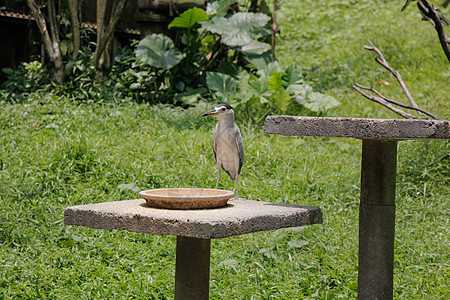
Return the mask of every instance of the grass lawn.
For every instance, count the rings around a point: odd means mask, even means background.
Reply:
[[[201,109],[184,109],[128,103],[82,103],[35,92],[24,104],[0,103],[0,299],[173,299],[175,262],[175,237],[90,229],[63,225],[63,211],[66,206],[136,198],[138,190],[163,187],[215,187],[216,172],[211,143],[214,120],[200,117]],[[265,136],[260,127],[242,126],[246,157],[240,179],[240,194],[247,199],[320,206],[324,214],[324,224],[305,227],[250,234],[212,241],[210,299],[356,299],[357,279],[359,194],[361,142],[353,139]],[[349,87],[354,80],[366,85],[379,80],[390,81],[392,85],[378,88],[391,97],[400,99],[401,93],[390,75],[373,62],[374,55],[361,48],[369,38],[384,52],[392,67],[399,69],[420,106],[444,118],[449,118],[450,70],[431,25],[421,21],[413,5],[403,13],[398,13],[404,1],[282,1],[283,6],[279,14],[283,44],[278,47],[279,60],[284,64],[295,61],[318,91],[331,94],[343,103],[328,115],[337,116],[397,118],[393,114],[361,97]],[[399,143],[394,283],[394,299],[449,299],[449,251],[450,141],[406,141]],[[224,175],[219,188],[232,189],[235,183]]]

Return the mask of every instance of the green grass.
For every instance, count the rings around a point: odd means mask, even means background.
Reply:
[[[3,298],[124,298],[171,298],[174,286],[175,238],[124,232],[113,232],[63,225],[63,209],[72,205],[136,198],[136,192],[118,188],[122,184],[133,183],[141,189],[164,187],[213,187],[216,176],[210,142],[214,121],[199,118],[200,111],[138,105],[89,105],[42,98],[23,105],[2,103],[1,120],[2,133],[0,163],[1,228],[0,233],[0,291]],[[323,299],[356,298],[360,141],[346,139],[300,138],[263,135],[260,129],[243,128],[246,150],[246,161],[241,178],[242,195],[250,199],[320,206],[324,213],[324,225],[259,233],[212,241],[211,297],[216,299],[285,298]],[[400,299],[443,299],[447,297],[448,251],[448,183],[449,143],[441,141],[427,142],[400,142],[395,277],[396,297]],[[220,184],[222,188],[233,189],[233,182],[225,177]]]
[[[215,187],[216,173],[211,143],[214,120],[200,118],[201,109],[186,110],[129,103],[81,103],[35,92],[22,104],[0,103],[0,299],[173,299],[175,260],[175,237],[90,229],[63,225],[63,209],[72,205],[137,198],[137,193],[121,185],[132,183],[140,189],[166,187]],[[250,234],[212,241],[210,296],[214,299],[356,299],[357,278],[359,194],[361,141],[351,139],[266,136],[259,127],[242,126],[246,159],[240,179],[240,194],[248,199],[319,206],[324,212],[324,224],[306,227]],[[279,57],[284,64],[294,60],[303,67],[304,73],[322,92],[331,93],[344,103],[330,115],[358,117],[396,117],[384,109],[372,104],[352,91],[349,86],[355,80],[364,84],[390,76],[371,62],[372,56],[361,48],[368,37],[384,51],[392,66],[396,63],[415,94],[423,94],[417,100],[420,106],[448,119],[449,69],[429,24],[416,21],[417,14],[411,9],[397,15],[402,3],[361,1],[337,4],[325,0],[284,3],[279,15],[284,42],[279,48]],[[450,141],[407,141],[399,143],[399,162],[398,166],[394,294],[395,299],[449,299],[449,251]],[[220,188],[233,189],[234,183],[225,175],[220,184]],[[385,90],[401,96],[392,86]]]

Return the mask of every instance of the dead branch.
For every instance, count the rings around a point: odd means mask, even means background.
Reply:
[[[411,95],[404,82],[399,72],[396,70],[390,67],[380,50],[375,47],[369,39],[368,43],[369,42],[371,46],[364,46],[364,48],[371,51],[375,51],[379,57],[375,59],[377,62],[389,71],[395,76],[401,87],[407,98],[411,104],[412,107],[417,108],[419,108],[418,107]]]
[[[365,87],[357,83],[352,84],[352,88],[354,89],[363,96],[370,100],[380,104],[405,118],[410,119],[415,119],[415,116],[404,111],[392,105],[399,106],[403,108],[415,110],[416,112],[421,113],[430,117],[437,120],[441,120],[442,119],[418,107],[408,90],[399,72],[391,67],[386,60],[384,56],[379,49],[374,46],[369,39],[370,46],[364,46],[365,49],[376,52],[378,56],[375,60],[381,65],[389,71],[395,76],[407,98],[411,104],[410,106],[388,98],[383,95],[378,91],[372,87]],[[363,90],[369,91],[377,95],[377,96],[367,94]]]
[[[411,109],[429,116],[430,117],[436,120],[442,120],[442,119],[432,114],[427,111],[420,108],[416,108],[411,106],[406,105],[402,103],[388,98],[383,95],[378,91],[371,86],[372,87],[366,87],[355,83],[351,86],[356,90],[357,90],[355,87],[369,91],[373,92],[375,94],[381,99],[391,104],[393,104],[407,109]]]
[[[422,15],[434,26],[439,38],[440,43],[443,50],[449,62],[450,62],[450,48],[449,46],[450,42],[450,38],[446,36],[441,21],[443,17],[445,21],[445,17],[441,16],[441,12],[436,8],[425,0],[417,0],[417,5]]]
[[[415,119],[416,117],[404,111],[393,106],[382,98],[374,96],[367,94],[360,89],[366,89],[360,85],[356,83],[352,84],[352,88],[368,99],[382,105],[396,113],[407,119]]]

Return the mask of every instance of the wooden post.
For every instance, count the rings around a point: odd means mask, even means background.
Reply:
[[[209,299],[209,285],[210,263],[210,250],[211,240],[178,236],[177,238],[176,253],[175,289],[175,300],[186,300],[190,299],[207,300]]]
[[[361,191],[359,225],[359,258],[358,281],[358,299],[393,299],[393,272],[394,250],[395,218],[395,195],[396,179],[397,141],[386,141],[363,139],[361,178]]]

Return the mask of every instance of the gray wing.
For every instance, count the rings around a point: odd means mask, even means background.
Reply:
[[[217,163],[217,148],[216,137],[217,135],[218,125],[217,123],[215,130],[213,134],[212,146],[214,154],[215,160]]]
[[[237,173],[240,174],[241,169],[243,164],[244,156],[244,149],[243,140],[239,127],[238,128],[236,124],[235,126],[236,131],[237,129],[238,134],[238,138],[236,142],[236,146],[238,150],[239,154],[239,168]]]

